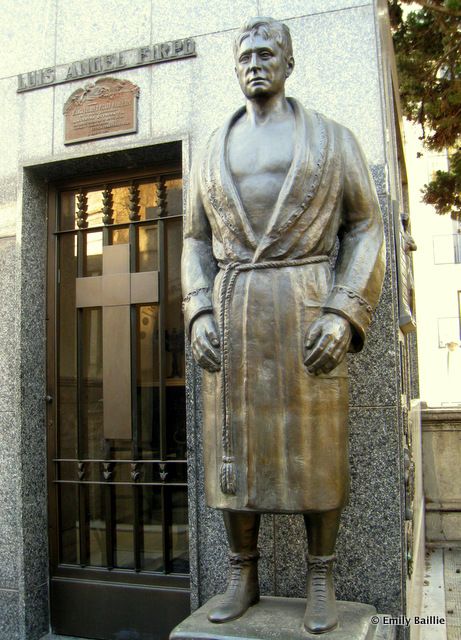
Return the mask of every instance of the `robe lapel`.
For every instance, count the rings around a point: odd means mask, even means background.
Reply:
[[[257,261],[267,250],[287,229],[293,225],[308,208],[311,201],[315,196],[319,186],[325,163],[327,144],[327,136],[326,129],[321,117],[315,112],[306,110],[293,98],[287,98],[293,108],[295,116],[295,146],[293,160],[284,182],[266,230],[256,250],[253,261]]]
[[[203,175],[203,179],[209,200],[213,208],[228,228],[236,235],[245,240],[255,250],[252,261],[257,262],[267,250],[308,208],[311,201],[317,193],[325,163],[327,144],[327,132],[321,116],[315,112],[307,111],[293,98],[288,99],[293,108],[295,117],[295,140],[294,157],[267,225],[266,231],[258,243],[241,200],[229,167],[227,149],[230,130],[234,123],[244,113],[245,107],[238,109],[211,140]]]
[[[246,239],[248,245],[256,250],[257,240],[249,222],[228,164],[227,143],[231,127],[244,112],[246,108],[242,107],[234,113],[224,126],[219,130],[217,135],[212,141],[210,150],[207,154],[208,164],[204,176],[208,197],[214,209],[228,228],[240,238]]]

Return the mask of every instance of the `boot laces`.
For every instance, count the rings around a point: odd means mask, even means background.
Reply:
[[[325,604],[327,596],[326,581],[326,577],[328,569],[328,565],[325,563],[316,563],[313,567],[312,582],[313,590],[316,596],[315,601],[316,605],[321,608]]]
[[[308,560],[309,571],[311,574],[311,579],[313,595],[313,608],[316,613],[323,613],[327,603],[327,575],[332,563],[336,558],[333,556],[323,558],[310,556]]]
[[[231,567],[230,579],[229,580],[228,587],[226,591],[227,593],[232,594],[236,592],[240,584],[243,564],[233,564]]]

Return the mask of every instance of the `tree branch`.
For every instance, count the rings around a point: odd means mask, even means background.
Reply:
[[[461,43],[457,42],[455,45],[446,52],[435,62],[432,73],[432,77],[435,78],[438,72],[445,61],[456,51],[461,48]],[[452,69],[452,74],[451,78],[455,77],[453,70]]]
[[[461,12],[453,9],[449,9],[443,6],[439,5],[435,5],[425,0],[413,0],[418,4],[424,8],[448,15],[454,17],[461,17]]]

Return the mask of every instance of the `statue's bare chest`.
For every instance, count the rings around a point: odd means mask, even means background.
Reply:
[[[237,123],[230,132],[228,147],[228,157],[231,173],[238,190],[242,203],[257,237],[263,234],[293,159],[294,146],[293,137],[294,124],[291,118],[280,123],[255,127],[250,127]]]

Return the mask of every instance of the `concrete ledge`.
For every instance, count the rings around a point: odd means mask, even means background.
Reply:
[[[215,596],[175,628],[170,635],[170,640],[237,640],[241,639],[252,640],[305,640],[323,637],[333,640],[394,640],[396,627],[384,626],[381,621],[382,616],[377,616],[374,606],[352,602],[338,602],[339,623],[336,629],[322,636],[307,633],[302,626],[306,604],[304,599],[294,598],[262,597],[260,602],[251,608],[239,619],[222,624],[215,624],[208,621],[207,612],[220,601],[221,596]],[[380,618],[378,624],[371,624],[372,617]]]

